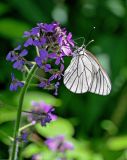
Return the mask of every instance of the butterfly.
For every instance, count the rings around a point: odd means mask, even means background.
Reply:
[[[83,44],[82,46],[75,50],[74,52],[74,56],[71,61],[69,66],[67,68],[64,73],[64,85],[72,92],[77,93],[81,93],[90,92],[95,93],[101,95],[107,95],[110,93],[111,89],[111,83],[109,78],[107,74],[97,59],[93,54],[86,50],[86,48]]]

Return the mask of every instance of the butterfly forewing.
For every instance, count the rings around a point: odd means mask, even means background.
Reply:
[[[87,92],[91,83],[91,77],[92,69],[90,62],[89,62],[87,57],[83,55],[79,55],[81,56],[76,56],[72,59],[70,64],[66,70],[64,74],[64,83],[67,88],[71,91],[75,93],[83,93]],[[84,65],[87,64],[87,66]]]
[[[111,84],[108,76],[102,67],[99,63],[97,59],[88,51],[81,47],[79,49],[75,51],[76,55],[74,58],[72,58],[71,62],[67,69],[65,70],[64,77],[64,83],[67,88],[71,91],[75,93],[84,93],[88,91],[94,93],[102,95],[106,95],[110,93],[111,89]]]

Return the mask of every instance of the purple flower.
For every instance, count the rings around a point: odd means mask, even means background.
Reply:
[[[65,45],[61,46],[61,50],[63,54],[67,55],[67,56],[72,54],[71,48],[67,45],[63,46]]]
[[[39,87],[47,89],[55,89],[55,93],[53,94],[57,95],[58,89],[60,85],[59,79],[60,80],[61,79],[63,75],[64,65],[64,57],[69,56],[73,56],[72,53],[72,48],[74,47],[74,43],[72,39],[72,34],[67,32],[65,28],[62,28],[58,22],[54,22],[50,24],[44,23],[40,23],[36,26],[28,31],[24,31],[24,36],[26,39],[24,43],[23,44],[24,49],[21,49],[21,45],[17,46],[14,50],[9,52],[6,58],[7,61],[13,62],[13,68],[17,69],[23,72],[23,71],[27,70],[28,71],[30,70],[34,63],[36,63],[39,68],[39,70],[42,69],[44,70],[42,71],[49,74],[44,74],[45,77],[41,78],[40,77],[38,78],[40,81],[38,85]],[[26,49],[33,48],[31,47],[35,47],[39,50],[39,55],[35,56],[34,61],[32,59],[30,60],[26,60],[25,57],[28,53]],[[49,122],[51,118],[49,113],[46,113],[47,117],[41,121],[42,123]],[[12,84],[11,85],[11,90],[16,90],[21,84],[22,83],[18,81],[17,86]]]
[[[42,160],[42,156],[39,154],[34,155],[32,156],[32,160]]]
[[[74,47],[74,41],[72,39],[72,33],[68,32],[70,33],[67,35],[67,42],[70,43],[71,46]]]
[[[70,150],[74,149],[74,148],[73,144],[65,140],[65,137],[62,135],[58,136],[55,136],[57,137],[47,139],[45,142],[45,143],[48,147],[50,150],[58,152],[67,152],[65,151]]]
[[[63,63],[63,55],[61,54],[59,55],[55,53],[52,53],[47,56],[51,59],[55,59],[55,64],[58,65],[59,65],[62,60]]]
[[[24,56],[25,56],[29,53],[28,52],[26,49],[22,50],[18,55],[17,50],[18,52],[21,47],[22,46],[20,46],[17,47],[13,50],[15,51],[10,51],[7,56],[6,59],[7,60],[15,63],[13,63],[13,68],[15,68],[22,71],[24,68],[25,63]]]
[[[52,109],[48,109],[50,110],[46,113],[44,118],[42,118],[41,123],[42,126],[46,126],[46,123],[50,123],[51,119],[52,121],[53,115],[52,117],[52,112],[54,112],[54,108],[50,108]]]
[[[59,28],[61,27],[57,27],[57,32],[58,36],[57,41],[60,47],[60,50],[63,55],[68,56],[72,55],[72,52],[71,47],[74,47],[74,43],[72,39],[72,34],[70,33],[67,35],[66,33],[68,32],[64,29]]]
[[[54,24],[43,24],[43,27],[42,27],[45,32],[54,32]]]
[[[39,38],[41,39],[35,38],[37,39],[33,40],[33,45],[39,47],[40,47],[46,44],[46,38],[44,37]]]
[[[38,35],[40,31],[40,28],[38,27],[34,27],[36,28],[32,28],[31,33],[31,35],[35,36],[33,35]]]
[[[26,132],[22,132],[21,137],[22,141],[26,143],[28,142],[27,137],[28,139],[28,133]]]
[[[27,55],[28,53],[28,52],[25,48],[24,51],[23,49],[19,55],[21,57],[23,57]]]
[[[13,62],[18,59],[17,58],[17,57],[14,51],[11,51],[7,54],[6,59],[8,61]]]
[[[40,56],[37,56],[35,59],[35,61],[39,67],[42,67],[44,60],[45,62],[48,56],[48,52],[44,49],[41,49],[39,52]]]
[[[50,82],[56,79],[60,80],[62,78],[63,74],[62,73],[64,69],[64,65],[62,64],[61,63],[60,70],[52,74],[52,75],[49,79],[48,81]]]
[[[27,47],[33,45],[33,40],[31,37],[29,38],[28,39],[24,44],[24,47]]]
[[[21,45],[18,45],[15,49],[14,47],[14,51],[17,51],[21,49]]]
[[[49,72],[51,69],[51,65],[49,64],[45,64],[44,67],[45,72]]]
[[[21,136],[17,137],[16,140],[20,142],[24,142],[27,143],[28,142],[27,137],[28,139],[28,133],[23,131],[21,134]]]
[[[42,49],[39,51],[41,60],[44,61],[47,59],[48,53],[45,49]]]
[[[41,37],[40,40],[41,45],[44,45],[46,42],[46,38],[45,37]]]
[[[45,88],[47,85],[48,87],[48,85],[47,81],[42,81],[38,86],[42,88]]]
[[[50,123],[50,121],[55,120],[56,120],[57,117],[51,112],[54,112],[54,108],[52,108],[52,106],[45,103],[46,102],[40,101],[42,102],[32,102],[32,113],[29,117],[29,120],[32,121],[40,122],[42,126],[46,126],[46,123]]]
[[[12,81],[10,85],[10,90],[12,91],[16,91],[18,87],[23,87],[24,85],[24,83],[19,81],[19,80],[15,78],[14,74],[12,73],[11,75]]]
[[[31,33],[29,31],[25,31],[23,37],[27,37],[31,36]]]
[[[33,45],[35,46],[39,46],[37,47],[41,46],[41,44],[39,40],[38,39],[34,39],[36,40],[33,40]]]
[[[20,59],[18,60],[13,64],[13,68],[15,68],[19,70],[22,70],[25,63],[22,59],[20,60]]]

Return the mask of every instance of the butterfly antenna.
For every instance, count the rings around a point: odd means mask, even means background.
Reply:
[[[83,44],[84,46],[85,44],[85,39],[84,37]]]
[[[74,41],[76,40],[85,39],[84,37],[78,37],[80,38],[75,38]]]
[[[80,37],[75,39],[74,38],[74,42],[77,46],[78,42],[77,44],[76,40],[84,39],[82,40],[85,41],[85,37]]]
[[[87,41],[86,39],[87,45],[89,43],[89,39],[91,39],[91,36],[93,32],[95,29],[95,27],[93,27],[90,31],[87,37]]]
[[[85,48],[90,44],[95,41],[93,40],[89,41],[85,46]]]

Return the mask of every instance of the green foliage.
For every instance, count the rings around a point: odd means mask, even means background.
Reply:
[[[25,108],[30,106],[30,105],[33,100],[38,102],[43,101],[47,103],[48,104],[53,105],[51,106],[56,106],[57,107],[61,105],[61,100],[57,98],[56,98],[53,96],[47,93],[44,93],[40,91],[28,91],[25,97],[24,104],[24,106]]]
[[[34,154],[39,153],[46,159],[43,160],[54,160],[53,157],[55,155],[44,146],[43,139],[47,137],[51,137],[60,134],[65,134],[67,139],[74,143],[75,149],[67,154],[69,160],[75,159],[76,160],[123,160],[127,159],[126,149],[127,147],[127,129],[126,125],[127,121],[127,51],[126,43],[127,31],[127,6],[125,1],[119,0],[96,1],[98,0],[58,1],[50,0],[46,1],[38,0],[37,1],[31,0],[22,0],[20,3],[19,0],[2,0],[0,4],[0,68],[1,72],[0,77],[0,84],[1,88],[0,93],[0,159],[8,159],[7,151],[12,139],[14,122],[16,114],[19,96],[19,91],[15,93],[9,91],[8,87],[10,82],[10,75],[12,71],[10,65],[5,60],[7,52],[17,45],[18,42],[20,41],[24,31],[28,30],[31,26],[35,26],[39,22],[50,22],[53,20],[59,20],[68,30],[72,32],[74,38],[85,37],[87,41],[94,39],[94,43],[90,45],[87,49],[97,56],[111,78],[112,86],[112,91],[110,95],[106,97],[104,97],[88,93],[81,95],[74,94],[67,90],[63,84],[60,88],[58,98],[57,98],[43,90],[39,89],[35,91],[35,88],[30,88],[25,97],[24,106],[23,110],[29,110],[31,106],[31,101],[43,101],[56,107],[56,112],[58,115],[58,120],[53,122],[45,127],[43,127],[39,124],[32,128],[42,141],[35,141],[30,139],[30,142],[23,147],[23,154],[24,159],[29,158]],[[89,39],[88,39],[89,32],[94,25],[96,29]],[[70,59],[69,57],[65,59],[65,65],[68,66]],[[74,40],[80,45],[82,44],[82,40]],[[32,50],[29,55],[29,58],[34,57]],[[21,76],[19,72],[16,72],[17,77]]]
[[[61,118],[59,118],[55,121],[54,121],[46,126],[47,127],[43,127],[39,124],[38,123],[35,127],[38,133],[42,135],[43,136],[48,138],[49,137],[54,137],[60,135],[65,135],[66,137],[70,137],[74,134],[74,130],[72,125],[71,124],[68,120]]]
[[[107,142],[108,147],[112,150],[117,150],[115,151],[123,150],[127,148],[127,136],[119,136],[121,137],[116,137],[110,138]]]
[[[0,3],[0,15],[2,15],[6,13],[9,9],[9,6],[8,5],[4,3]]]
[[[12,39],[21,37],[23,35],[24,31],[28,29],[29,27],[29,25],[24,23],[24,22],[19,21],[9,18],[5,19],[0,20],[0,35],[4,36],[4,37]],[[11,33],[10,31],[11,29]]]

